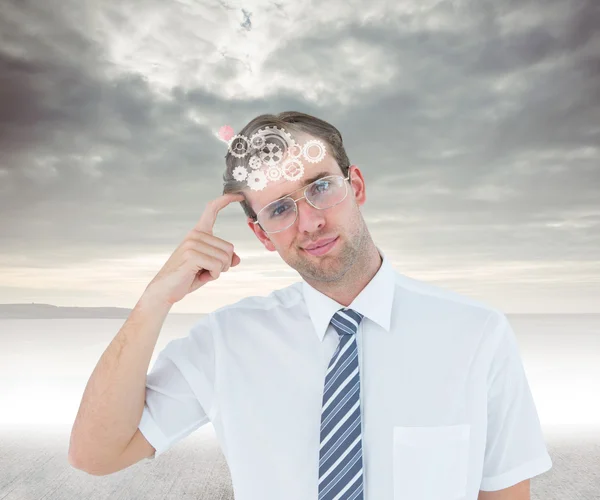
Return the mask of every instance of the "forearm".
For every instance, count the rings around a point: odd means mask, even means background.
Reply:
[[[72,429],[69,452],[70,461],[81,464],[90,462],[99,463],[119,455],[125,448],[136,431],[144,408],[146,377],[151,358],[164,321],[171,307],[164,301],[149,293],[144,293],[119,331],[99,360],[86,386],[78,412]]]

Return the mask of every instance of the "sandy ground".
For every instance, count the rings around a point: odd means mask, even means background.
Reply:
[[[0,431],[0,500],[75,500],[193,499],[230,500],[233,496],[228,466],[222,454],[212,428],[200,429],[176,445],[155,461],[142,461],[124,470],[108,476],[92,476],[71,466],[67,460],[68,444],[70,429],[65,427],[41,431],[30,428],[3,427]],[[549,451],[553,461],[553,469],[531,480],[531,500],[600,500],[600,427],[587,430],[563,427],[544,430]]]

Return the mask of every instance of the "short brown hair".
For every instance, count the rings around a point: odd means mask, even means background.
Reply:
[[[279,127],[292,134],[297,133],[304,133],[322,140],[329,149],[345,177],[347,177],[350,163],[343,145],[342,136],[338,129],[329,123],[316,117],[298,111],[286,111],[278,114],[266,114],[260,115],[253,119],[240,131],[235,133],[249,138],[259,130],[266,126],[273,127]],[[234,193],[241,193],[247,186],[246,182],[236,180],[233,176],[233,170],[239,165],[247,166],[251,154],[241,159],[236,157],[228,151],[225,156],[226,162],[226,170],[223,176],[223,194]],[[256,214],[246,199],[240,202],[246,215],[256,221]]]

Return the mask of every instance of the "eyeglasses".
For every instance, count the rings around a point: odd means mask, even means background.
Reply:
[[[297,201],[305,198],[308,203],[315,208],[321,210],[330,208],[342,202],[347,195],[348,190],[346,180],[350,179],[350,172],[346,178],[341,175],[335,175],[323,177],[306,186],[295,191],[286,196],[268,204],[259,211],[253,224],[259,224],[265,233],[276,233],[285,230],[296,222],[298,210],[297,205]],[[294,200],[290,195],[300,190],[304,190],[304,196]]]

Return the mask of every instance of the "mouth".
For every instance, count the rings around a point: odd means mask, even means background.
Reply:
[[[323,255],[331,250],[336,244],[339,238],[339,236],[324,245],[318,247],[309,249],[305,248],[303,248],[304,251],[312,255],[319,256]]]

